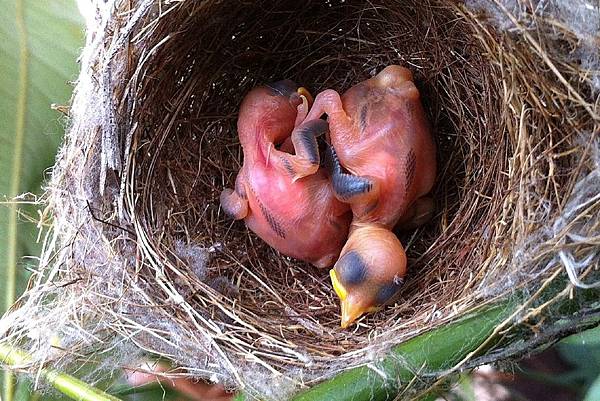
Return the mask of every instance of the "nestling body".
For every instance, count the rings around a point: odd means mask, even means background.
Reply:
[[[256,88],[247,95],[241,106],[238,121],[238,132],[244,155],[244,163],[236,179],[235,190],[225,189],[221,195],[221,205],[226,212],[236,219],[243,219],[248,227],[271,246],[286,255],[309,262],[318,267],[331,266],[338,256],[347,236],[351,215],[349,206],[335,198],[330,181],[320,165],[316,137],[328,131],[328,124],[321,119],[306,120],[309,94],[290,81],[282,81],[270,86]]]
[[[435,147],[417,89],[413,83],[411,71],[395,65],[387,67],[374,77],[362,82],[351,88],[341,96],[335,90],[326,90],[318,95],[307,119],[314,119],[324,113],[328,116],[332,149],[329,155],[329,169],[336,198],[351,205],[353,217],[349,238],[331,274],[332,282],[342,302],[342,327],[346,327],[364,313],[372,311],[391,301],[399,289],[406,271],[406,257],[402,246],[391,230],[397,224],[416,226],[426,221],[433,209],[433,202],[425,196],[433,187],[436,171]]]

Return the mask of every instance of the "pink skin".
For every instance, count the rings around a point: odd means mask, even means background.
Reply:
[[[363,223],[371,222],[391,229],[401,220],[405,219],[415,201],[428,193],[433,186],[436,172],[435,147],[420,99],[419,93],[414,85],[410,71],[398,66],[389,66],[373,78],[362,82],[351,88],[340,97],[336,91],[330,89],[319,93],[306,119],[319,118],[323,113],[327,113],[330,126],[331,143],[336,151],[342,166],[354,175],[370,178],[373,182],[373,190],[350,201],[356,221]]]
[[[330,274],[334,288],[340,298],[342,311],[341,326],[346,328],[364,313],[371,312],[392,301],[399,290],[406,271],[406,257],[402,246],[391,230],[398,223],[405,227],[414,227],[426,222],[433,210],[433,201],[425,196],[433,187],[436,171],[435,147],[420,99],[409,70],[392,64],[374,77],[352,87],[341,96],[334,90],[326,90],[318,94],[306,120],[319,118],[323,113],[327,113],[330,130],[330,140],[341,166],[352,175],[348,175],[341,170],[332,170],[331,175],[337,198],[352,205],[353,219],[348,240]]]
[[[268,87],[259,87],[250,92],[243,101],[238,120],[238,131],[244,154],[244,163],[237,177],[235,191],[226,188],[221,195],[221,205],[226,212],[237,219],[243,219],[248,227],[271,246],[286,255],[309,262],[318,267],[330,267],[337,258],[347,236],[351,217],[349,206],[335,199],[328,177],[322,169],[297,156],[301,153],[292,133],[294,128],[305,126],[308,121],[304,119],[308,109],[308,102],[297,94],[275,94]],[[321,129],[327,130],[327,123],[319,121]],[[291,153],[295,146],[296,157]]]

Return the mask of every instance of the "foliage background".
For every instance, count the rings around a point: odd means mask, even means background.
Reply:
[[[39,1],[35,0],[3,0],[0,15],[0,150],[0,245],[0,308],[3,313],[25,288],[29,269],[35,267],[35,259],[23,257],[39,254],[41,245],[39,240],[37,222],[44,223],[35,204],[48,167],[52,165],[62,137],[65,121],[61,114],[51,108],[52,104],[68,104],[73,86],[69,83],[76,78],[78,69],[76,59],[83,42],[82,20],[77,10],[74,0]],[[28,384],[21,381],[14,390],[9,376],[2,376],[2,399],[8,401],[13,400],[12,393],[16,391],[17,399],[28,399]],[[14,200],[18,196],[19,204]]]

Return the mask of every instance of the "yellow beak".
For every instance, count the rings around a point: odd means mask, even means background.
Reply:
[[[331,268],[330,272],[330,276],[333,287],[340,300],[341,310],[341,328],[347,328],[366,312],[374,312],[380,309],[379,307],[363,307],[360,303],[356,303],[356,296],[349,296],[348,292],[338,279],[335,270]]]
[[[345,329],[353,323],[365,312],[366,312],[363,308],[356,304],[351,302],[351,299],[347,298],[341,302],[341,327]]]
[[[354,304],[349,301],[348,296],[348,292],[340,282],[337,277],[335,270],[331,268],[330,272],[330,276],[333,287],[341,302],[341,327],[346,328],[356,320],[362,313]]]
[[[313,101],[314,101],[313,97],[309,91],[305,88],[304,87],[300,87],[297,89],[297,93],[301,96],[304,97],[307,101],[309,106],[312,105]]]
[[[339,281],[337,277],[336,273],[334,269],[330,269],[330,277],[332,284],[333,287],[340,300],[343,301],[346,299],[348,294],[346,289],[344,287]]]

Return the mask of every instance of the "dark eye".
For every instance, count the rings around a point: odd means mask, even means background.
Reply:
[[[362,283],[365,279],[367,275],[367,268],[364,262],[358,253],[354,251],[350,251],[337,261],[336,269],[340,282],[344,285],[356,285]]]
[[[298,85],[294,82],[290,80],[283,80],[267,85],[268,89],[269,88],[277,94],[285,97],[289,97],[298,90]]]
[[[377,305],[382,305],[386,303],[391,301],[400,289],[403,283],[403,278],[395,276],[392,282],[384,285],[378,290],[376,297],[376,301]]]

